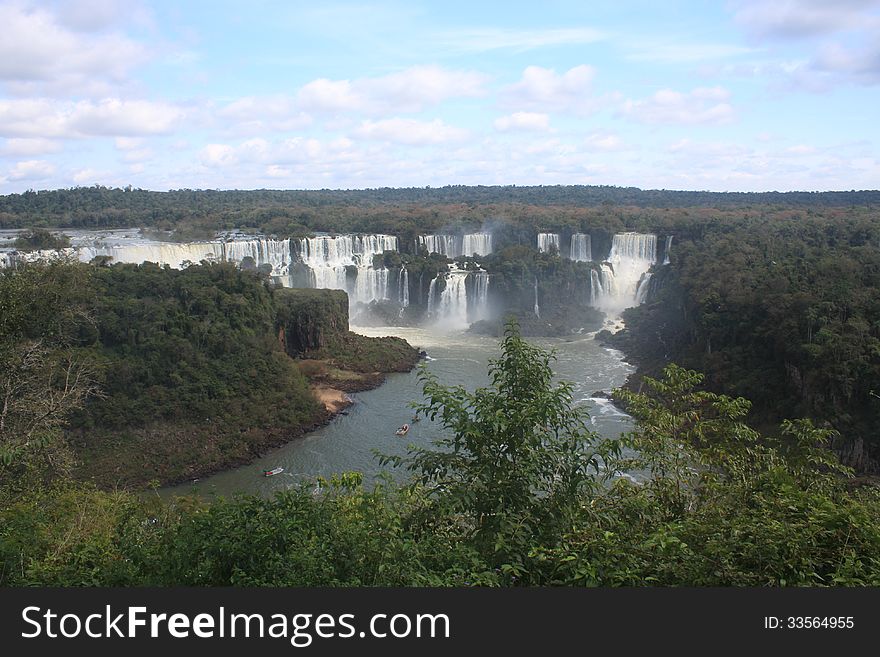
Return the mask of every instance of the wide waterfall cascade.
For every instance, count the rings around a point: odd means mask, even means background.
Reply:
[[[537,247],[540,252],[550,252],[551,247],[555,247],[556,251],[559,252],[560,238],[558,233],[539,233],[537,236]]]
[[[492,234],[487,232],[459,235],[442,234],[428,235],[422,235],[418,237],[418,243],[420,247],[424,247],[429,253],[437,253],[453,259],[463,256],[487,255],[492,253]]]
[[[592,260],[591,249],[591,238],[589,234],[575,233],[571,235],[570,244],[570,259],[574,261],[584,262],[588,262]]]
[[[368,303],[389,298],[387,269],[373,267],[373,256],[388,251],[397,251],[397,237],[378,234],[374,235],[354,235],[320,236],[299,240],[299,258],[310,270],[312,287],[318,288],[346,290],[349,294],[351,303]],[[353,274],[354,280],[353,284],[349,284],[349,268],[354,268]]]
[[[610,316],[617,316],[626,308],[634,306],[643,302],[647,293],[647,283],[650,277],[649,270],[656,261],[657,245],[656,236],[652,234],[622,233],[614,236],[608,259],[600,265],[599,271],[594,270],[591,275],[591,284],[592,304]]]
[[[672,234],[666,237],[664,258],[663,265],[667,265],[670,264],[670,258],[669,256],[671,249],[673,238]]]
[[[271,265],[271,276],[286,276],[292,261],[290,239],[251,238],[245,239],[202,241],[186,243],[164,242],[146,238],[130,233],[114,235],[117,231],[111,231],[106,236],[100,235],[85,240],[80,234],[73,241],[74,246],[58,251],[51,250],[3,255],[3,264],[9,264],[18,260],[31,261],[42,258],[73,257],[83,262],[90,262],[96,257],[109,257],[112,263],[123,263],[140,264],[144,262],[152,262],[178,269],[206,260],[212,262],[224,261],[238,263],[250,256],[256,265]]]
[[[466,282],[469,272],[458,269],[453,269],[447,273],[439,275],[432,280],[429,288],[428,311],[428,317],[434,326],[449,330],[464,330],[469,326],[468,319],[468,306]],[[439,277],[444,277],[445,285],[438,297],[436,291],[436,284]]]

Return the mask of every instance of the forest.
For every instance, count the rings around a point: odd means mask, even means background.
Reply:
[[[596,253],[617,232],[630,230],[674,237],[668,265],[655,268],[646,304],[625,311],[626,330],[601,336],[640,367],[636,377],[615,395],[637,424],[620,442],[593,435],[566,385],[551,380],[552,357],[522,339],[529,325],[507,324],[489,388],[467,393],[423,375],[423,413],[440,419],[449,431],[446,442],[385,463],[408,469],[411,481],[365,487],[357,473],[342,473],[321,483],[321,493],[304,486],[267,499],[246,497],[211,502],[185,498],[171,503],[126,492],[123,484],[148,484],[116,473],[117,490],[107,491],[107,456],[129,448],[132,459],[162,435],[180,447],[201,430],[185,418],[199,418],[216,438],[200,456],[251,453],[251,440],[285,440],[321,418],[303,376],[287,355],[297,336],[318,335],[309,327],[284,324],[315,300],[285,298],[254,273],[222,265],[199,265],[179,272],[153,266],[47,266],[0,273],[0,356],[20,402],[0,423],[0,583],[7,585],[668,585],[807,586],[880,584],[880,501],[875,477],[880,467],[880,192],[725,194],[602,188],[450,188],[439,189],[290,192],[142,191],[90,187],[0,197],[0,227],[140,227],[186,240],[232,229],[291,237],[327,232],[388,232],[408,244],[427,231],[491,230],[498,244],[494,255],[479,260],[509,296],[528,308],[527,284],[539,276],[548,289],[563,287],[588,265],[534,250],[537,232],[590,233]],[[374,353],[339,340],[311,355],[357,364]],[[446,264],[404,249],[383,255],[433,275]],[[654,474],[636,483],[618,473],[641,470]],[[154,431],[156,421],[180,427],[179,433]],[[250,402],[285,397],[286,407]],[[183,463],[188,456],[172,450],[168,462]]]

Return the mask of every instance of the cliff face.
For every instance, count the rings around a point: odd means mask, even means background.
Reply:
[[[294,358],[307,352],[329,348],[342,342],[348,333],[349,323],[349,305],[347,293],[339,290],[285,288],[275,291],[274,298],[276,309],[276,327],[286,352]]]

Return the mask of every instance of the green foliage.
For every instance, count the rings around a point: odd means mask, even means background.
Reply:
[[[18,250],[24,251],[47,250],[58,250],[70,247],[71,243],[70,238],[64,234],[54,233],[42,228],[32,228],[19,235],[13,243],[13,246]]]
[[[438,450],[411,447],[409,458],[402,462],[414,473],[417,484],[427,487],[433,504],[426,513],[455,516],[470,540],[489,563],[519,573],[529,546],[559,539],[582,499],[589,499],[596,489],[601,450],[596,435],[586,429],[584,412],[572,405],[571,385],[563,383],[553,386],[551,364],[553,355],[527,343],[520,335],[517,324],[511,322],[507,327],[500,358],[490,365],[491,386],[471,393],[462,387],[446,387],[425,369],[421,375],[426,401],[416,411],[441,422],[452,434],[437,443]]]

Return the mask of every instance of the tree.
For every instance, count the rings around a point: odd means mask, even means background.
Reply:
[[[385,458],[385,462],[405,463],[419,485],[427,487],[432,504],[427,517],[452,517],[464,525],[464,531],[488,563],[516,576],[531,547],[560,540],[578,509],[600,486],[601,463],[613,444],[599,442],[598,436],[585,428],[586,413],[572,404],[572,387],[567,383],[553,384],[551,365],[555,355],[527,343],[521,336],[516,322],[507,323],[500,358],[490,363],[491,385],[471,393],[461,386],[445,387],[424,367],[420,376],[426,401],[417,406],[417,412],[441,422],[452,434],[436,442],[437,449],[410,448],[407,459]]]
[[[89,305],[89,267],[54,260],[48,263],[27,264],[19,268],[0,271],[0,472],[38,466],[50,472],[66,472],[72,464],[63,436],[63,429],[73,411],[82,407],[87,398],[100,393],[88,361],[78,354],[75,343],[79,334],[90,326]]]

